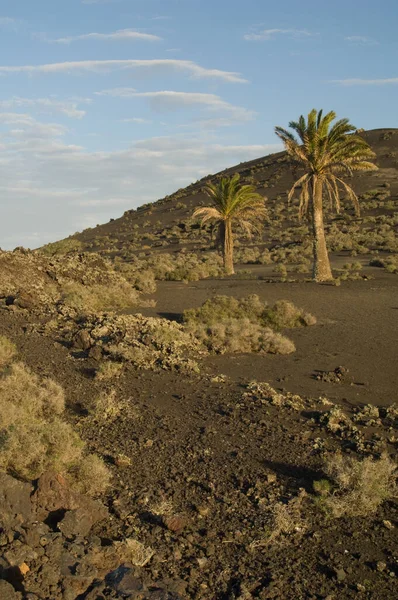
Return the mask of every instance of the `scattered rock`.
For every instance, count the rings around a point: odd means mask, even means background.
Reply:
[[[174,515],[163,518],[163,521],[168,530],[176,533],[180,533],[187,525],[187,518],[182,515]]]
[[[147,589],[144,585],[141,579],[138,578],[134,570],[125,566],[120,566],[114,571],[108,574],[105,580],[108,586],[124,596],[128,596],[132,594],[136,594],[139,592],[143,592]]]
[[[3,472],[0,472],[0,525],[6,529],[12,528],[24,522],[29,522],[32,518],[32,509],[30,497],[32,491],[32,487],[29,483],[24,483],[10,476]]]
[[[348,369],[342,366],[338,366],[332,371],[326,371],[316,372],[313,377],[317,380],[328,383],[342,383],[346,378],[348,373]]]

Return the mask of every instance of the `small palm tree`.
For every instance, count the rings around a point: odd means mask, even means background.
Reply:
[[[308,115],[307,122],[302,115],[297,122],[290,122],[289,127],[297,134],[298,140],[294,134],[280,127],[275,127],[275,132],[282,140],[288,153],[295,162],[305,168],[305,174],[296,181],[291,189],[288,197],[290,201],[296,189],[301,186],[299,213],[300,218],[310,213],[314,240],[313,244],[314,262],[313,278],[318,282],[333,280],[326,244],[323,217],[323,199],[325,190],[331,205],[339,212],[341,207],[339,186],[345,191],[348,197],[353,203],[357,214],[359,214],[359,205],[357,196],[352,188],[339,175],[343,174],[352,175],[353,171],[362,171],[373,170],[377,168],[369,159],[373,159],[375,155],[365,140],[357,134],[356,129],[347,119],[338,120],[331,126],[332,121],[337,117],[333,110],[324,116],[322,110],[313,109]]]
[[[213,206],[200,208],[194,211],[193,217],[201,217],[202,224],[211,221],[218,223],[219,227],[219,238],[222,245],[224,265],[227,274],[234,274],[233,257],[233,238],[232,227],[233,223],[238,223],[246,233],[250,234],[254,231],[258,231],[261,220],[267,215],[264,205],[264,198],[256,192],[254,187],[250,185],[239,185],[240,177],[237,173],[231,178],[222,178],[217,185],[209,184],[204,189],[213,201]]]

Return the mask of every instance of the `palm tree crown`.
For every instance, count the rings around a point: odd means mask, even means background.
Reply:
[[[378,167],[368,161],[376,156],[365,140],[356,133],[356,128],[346,119],[339,120],[331,126],[332,121],[336,118],[336,113],[331,111],[324,116],[322,110],[313,109],[309,114],[307,121],[302,115],[297,122],[293,121],[289,123],[289,127],[297,134],[298,138],[292,133],[280,127],[275,127],[275,132],[282,140],[288,153],[294,161],[303,166],[306,172],[293,186],[288,197],[290,201],[296,188],[302,186],[300,197],[300,218],[308,213],[311,194],[311,187],[315,178],[321,181],[325,188],[331,205],[335,206],[338,213],[341,209],[339,183],[355,206],[355,211],[359,214],[359,205],[357,196],[352,188],[339,175],[343,174],[350,175],[355,171],[374,170]]]
[[[239,220],[239,224],[248,234],[259,229],[259,218],[266,216],[266,211],[264,205],[264,198],[256,192],[254,187],[250,185],[240,185],[240,175],[236,174],[231,178],[222,178],[217,185],[210,184],[206,185],[205,190],[213,201],[214,205],[210,207],[197,208],[194,212],[193,217],[201,217],[203,223],[213,220],[217,221],[234,220]]]

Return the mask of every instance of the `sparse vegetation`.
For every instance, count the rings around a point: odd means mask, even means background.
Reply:
[[[63,420],[63,415],[65,406],[64,393],[61,387],[51,379],[40,379],[21,363],[12,363],[10,367],[1,373],[0,404],[0,468],[23,479],[35,479],[48,469],[59,471],[73,480],[75,487],[88,489],[91,494],[101,493],[109,482],[109,475],[105,467],[98,457],[84,454],[84,445],[78,434],[69,423]]]
[[[13,359],[17,353],[16,346],[9,339],[4,336],[0,335],[0,369],[10,364]]]
[[[96,312],[106,310],[114,310],[136,305],[138,300],[138,294],[128,283],[119,282],[118,284],[110,285],[95,285],[87,286],[77,283],[68,283],[63,286],[61,300],[65,305],[80,312]]]
[[[352,516],[350,517],[372,515],[384,501],[397,496],[396,477],[396,464],[386,455],[376,460],[371,457],[366,457],[361,460],[352,456],[347,456],[337,453],[328,457],[325,463],[324,469],[331,481],[332,485],[323,480],[314,483],[314,488],[323,498],[323,505],[335,517]]]

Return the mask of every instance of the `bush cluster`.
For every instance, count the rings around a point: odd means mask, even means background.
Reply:
[[[29,480],[37,478],[47,470],[53,469],[65,475],[79,491],[95,495],[104,491],[109,483],[110,476],[105,466],[98,456],[87,454],[83,442],[72,426],[63,419],[65,406],[64,393],[61,387],[51,379],[41,379],[32,372],[22,363],[10,362],[11,357],[9,352],[9,357],[0,369],[0,468],[20,478]],[[0,341],[0,348],[8,349],[13,346],[3,337]]]
[[[259,352],[279,354],[288,354],[295,351],[294,343],[276,330],[287,328],[314,324],[316,320],[313,316],[297,308],[290,302],[282,300],[270,306],[260,300],[257,295],[251,295],[246,298],[238,299],[226,296],[217,296],[208,300],[199,309],[192,309],[184,311],[184,320],[185,328],[201,341],[209,351],[218,353],[233,352]]]

